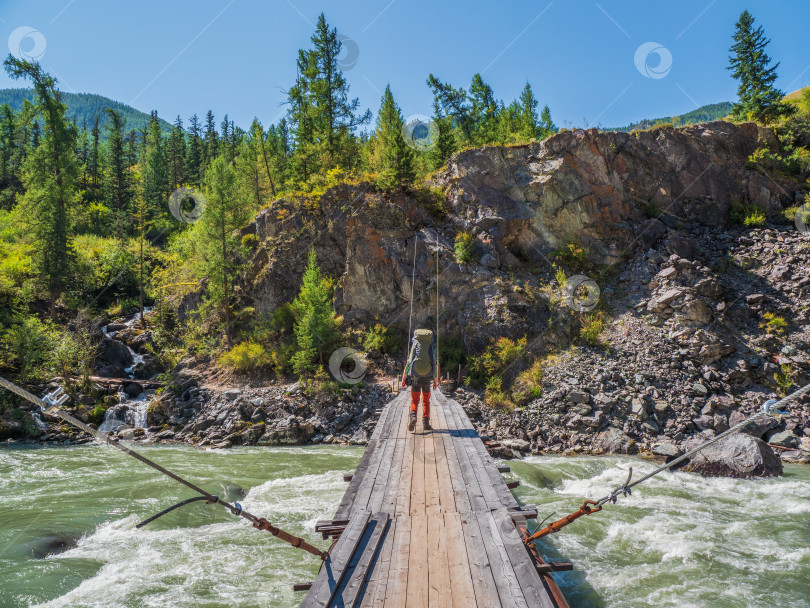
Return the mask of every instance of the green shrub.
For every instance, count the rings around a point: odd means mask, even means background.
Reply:
[[[270,358],[262,345],[252,342],[242,342],[221,355],[218,360],[219,365],[237,372],[247,372],[259,369],[267,366],[270,362]]]
[[[457,233],[454,244],[454,249],[456,261],[460,263],[468,263],[472,260],[475,241],[474,236],[470,233],[464,231]]]
[[[454,375],[457,372],[459,365],[464,365],[467,359],[466,348],[463,339],[458,336],[453,335],[446,337],[442,337],[439,344],[439,360],[441,365],[441,369]]]
[[[763,315],[763,319],[760,323],[760,328],[765,329],[767,334],[772,335],[782,335],[786,332],[787,324],[783,316],[778,316],[774,313],[770,312],[765,312]]]
[[[738,201],[733,203],[730,212],[730,218],[733,224],[742,225],[747,227],[751,227],[764,225],[767,220],[765,212],[759,206],[748,203]]]
[[[599,346],[601,343],[600,336],[604,329],[605,323],[602,313],[596,313],[583,315],[582,323],[580,327],[579,336],[584,343],[591,346]]]
[[[0,337],[0,366],[16,371],[20,380],[24,381],[41,380],[51,373],[53,368],[53,353],[59,336],[55,329],[47,322],[42,322],[36,316],[16,315],[10,327]]]
[[[476,389],[486,386],[490,380],[502,374],[504,370],[525,353],[526,349],[526,337],[515,341],[505,337],[501,337],[495,340],[481,353],[470,358],[469,371],[466,382]]]
[[[512,398],[518,404],[522,405],[542,396],[542,391],[541,386],[544,374],[543,364],[541,360],[536,359],[531,366],[519,374],[514,383],[512,389]]]
[[[793,384],[794,367],[790,364],[783,364],[780,368],[780,372],[774,373],[774,379],[776,383],[778,392],[782,395],[787,395]]]
[[[765,212],[757,209],[751,209],[745,216],[743,220],[743,224],[747,227],[761,226],[765,224],[767,220]]]
[[[340,387],[336,381],[320,367],[311,377],[305,377],[300,380],[300,387],[303,394],[310,398],[321,397],[331,397],[340,394]]]
[[[567,245],[561,248],[552,254],[556,265],[561,264],[579,271],[587,265],[587,254],[583,248],[569,242]]]
[[[565,272],[560,266],[554,265],[555,269],[555,278],[560,288],[563,289],[567,281],[567,277]]]
[[[508,411],[513,410],[515,406],[514,402],[510,399],[509,395],[502,387],[502,379],[499,377],[492,377],[487,381],[486,386],[484,400],[486,404],[493,408]]]
[[[363,340],[362,347],[365,351],[370,352],[394,355],[398,353],[402,347],[402,335],[395,327],[385,327],[384,325],[377,323],[367,331]]]
[[[283,376],[291,373],[293,368],[292,363],[292,358],[296,351],[297,345],[291,340],[285,340],[269,350],[269,360],[270,364],[277,375]]]

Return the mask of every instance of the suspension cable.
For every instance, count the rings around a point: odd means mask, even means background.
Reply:
[[[311,545],[302,539],[271,525],[269,521],[264,518],[259,518],[244,510],[239,503],[232,504],[226,501],[222,500],[122,444],[116,440],[93,428],[64,411],[59,407],[69,399],[61,387],[48,395],[43,399],[39,398],[4,378],[0,377],[0,385],[10,391],[36,405],[47,415],[58,417],[70,424],[84,431],[99,440],[116,448],[183,485],[196,492],[210,504],[219,504],[229,510],[232,514],[240,516],[250,521],[255,528],[267,531],[295,547],[302,549],[325,560],[329,554]]]
[[[439,292],[440,294],[439,285],[439,280],[440,276],[439,269],[439,238],[438,227],[436,230],[436,358],[438,382],[441,382],[441,371],[439,359]]]
[[[412,324],[413,307],[415,288],[415,281],[416,263],[417,255],[418,235],[415,231],[414,238],[414,254],[412,270],[411,297],[410,295],[410,308],[408,334],[406,340],[406,363],[407,365],[407,360],[410,355],[410,348]]]
[[[524,540],[527,544],[540,538],[558,531],[583,515],[588,515],[601,511],[604,505],[609,502],[615,504],[619,496],[627,496],[631,494],[632,488],[688,459],[692,456],[745,427],[760,416],[777,416],[787,413],[780,408],[791,402],[799,399],[810,392],[810,383],[780,400],[769,400],[764,403],[761,410],[717,436],[658,468],[634,482],[630,483],[632,476],[632,468],[629,469],[628,477],[625,483],[597,501],[587,499],[577,511],[541,529],[537,529],[533,534],[524,533]]]

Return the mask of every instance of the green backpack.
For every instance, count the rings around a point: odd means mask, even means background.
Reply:
[[[413,375],[422,377],[431,376],[433,373],[433,366],[430,356],[430,350],[433,340],[433,331],[425,329],[417,329],[414,335],[417,342],[417,353],[412,365],[411,371]]]

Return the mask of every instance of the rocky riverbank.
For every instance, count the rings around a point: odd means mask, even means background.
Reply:
[[[758,148],[781,152],[774,131],[753,125],[718,122],[678,129],[665,128],[630,134],[575,129],[529,145],[468,150],[455,155],[424,190],[383,192],[368,182],[333,186],[315,201],[295,197],[277,200],[242,231],[252,246],[237,288],[238,305],[264,315],[296,297],[307,250],[314,247],[320,267],[336,281],[334,305],[348,331],[361,335],[376,323],[404,328],[412,302],[417,323],[439,310],[440,335],[471,356],[498,338],[527,339],[529,356],[542,358],[542,380],[532,393],[540,397],[514,410],[496,410],[484,403],[482,394],[464,387],[456,394],[481,432],[500,442],[500,456],[545,453],[646,453],[672,459],[696,442],[715,436],[760,409],[763,402],[810,382],[810,236],[781,217],[786,208],[803,204],[806,184],[749,161]],[[389,358],[372,359],[368,386],[326,393],[268,374],[257,378],[228,377],[210,357],[189,357],[175,369],[162,369],[151,329],[139,329],[130,319],[112,319],[101,331],[97,375],[113,378],[75,397],[77,415],[129,440],[185,442],[204,447],[314,443],[364,444],[370,432],[372,412],[391,398],[386,383],[401,368]],[[785,461],[810,462],[810,400],[806,398],[781,419],[769,419],[748,429],[751,463],[736,473],[746,475],[768,459],[758,440],[775,446]],[[601,287],[598,310],[606,324],[594,347],[577,340],[582,317],[568,308],[551,260],[580,248],[579,272],[591,272]],[[44,437],[55,441],[79,439],[62,425],[45,427],[21,407],[0,416],[0,437]],[[179,323],[203,299],[202,289],[171,303]],[[738,220],[754,205],[769,216],[767,226],[743,228]],[[467,262],[457,260],[453,241],[462,230],[473,237]],[[158,380],[165,386],[159,395],[146,379]],[[437,293],[435,280],[437,259],[442,282]]]

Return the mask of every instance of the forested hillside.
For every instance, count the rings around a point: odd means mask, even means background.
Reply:
[[[708,104],[681,115],[650,119],[644,119],[623,127],[607,128],[604,130],[613,131],[624,131],[628,132],[640,129],[647,129],[666,124],[670,124],[677,127],[723,119],[730,113],[733,105],[729,102],[723,102],[714,104]]]
[[[95,353],[84,332],[102,317],[128,312],[163,296],[166,302],[182,293],[198,290],[202,299],[193,311],[184,310],[182,327],[176,324],[168,305],[163,307],[155,350],[165,369],[188,348],[213,349],[221,334],[227,345],[273,320],[253,318],[247,311],[235,309],[234,291],[252,242],[236,232],[264,207],[283,195],[314,202],[330,185],[367,181],[382,192],[405,188],[423,192],[435,205],[436,197],[419,183],[458,150],[488,144],[510,144],[542,139],[556,131],[548,107],[541,107],[528,82],[518,100],[504,103],[478,74],[467,89],[429,75],[426,84],[435,96],[433,117],[405,121],[389,86],[384,92],[374,126],[369,111],[350,95],[349,86],[337,64],[341,40],[321,14],[310,47],[299,52],[297,81],[288,84],[287,115],[277,124],[263,125],[256,119],[245,131],[226,116],[178,118],[170,129],[153,113],[141,128],[130,108],[93,96],[66,95],[39,64],[8,57],[4,66],[11,77],[33,86],[33,97],[12,90],[0,110],[0,281],[0,368],[24,381],[43,380],[56,371],[75,373],[91,369]],[[280,355],[279,370],[289,370],[289,355]]]
[[[150,121],[150,114],[142,112],[126,104],[100,95],[87,93],[72,93],[61,91],[62,101],[67,107],[66,115],[80,127],[91,129],[98,118],[102,139],[106,138],[105,126],[108,119],[106,112],[108,108],[115,110],[125,121],[128,129],[141,132],[147,127]],[[0,89],[0,106],[7,104],[15,112],[19,112],[23,107],[24,101],[33,102],[36,95],[33,89],[26,88]],[[171,131],[171,125],[163,119],[159,119],[162,135],[168,135]]]

